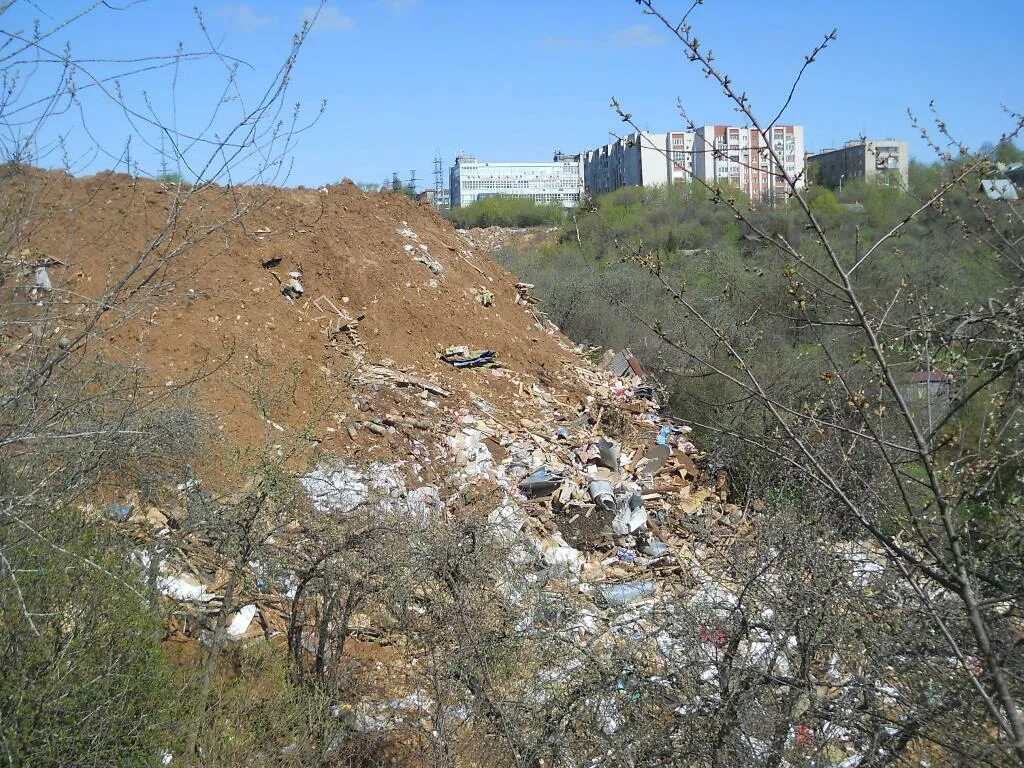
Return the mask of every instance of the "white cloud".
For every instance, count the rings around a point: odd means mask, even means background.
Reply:
[[[573,51],[588,48],[602,47],[609,48],[630,48],[653,47],[659,46],[665,43],[665,38],[646,25],[638,24],[613,31],[601,37],[587,41],[576,37],[561,35],[546,35],[536,40],[540,47],[555,51]]]
[[[235,28],[243,32],[252,32],[270,26],[273,22],[273,17],[260,15],[252,6],[244,3],[222,5],[215,10],[217,15],[228,19]]]
[[[583,47],[583,41],[577,38],[565,36],[552,35],[548,35],[540,38],[538,42],[541,47],[553,50],[576,50]]]
[[[326,31],[349,30],[355,27],[354,19],[341,13],[337,8],[329,5],[320,6],[314,5],[307,5],[302,10],[301,17],[303,21],[313,21],[315,17],[313,30],[322,32]]]
[[[638,24],[615,31],[608,37],[608,44],[614,47],[622,48],[639,47],[655,47],[661,45],[665,42],[665,38],[654,31],[648,25]]]

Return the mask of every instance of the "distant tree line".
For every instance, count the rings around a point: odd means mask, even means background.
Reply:
[[[494,226],[515,227],[548,226],[560,224],[566,220],[566,208],[556,203],[538,204],[531,198],[515,196],[498,196],[478,199],[468,206],[452,208],[444,213],[457,228],[477,228]]]

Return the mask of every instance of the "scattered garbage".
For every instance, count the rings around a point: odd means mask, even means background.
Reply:
[[[467,427],[456,434],[446,438],[446,444],[455,457],[455,463],[462,475],[467,479],[472,480],[484,478],[494,478],[496,474],[496,466],[492,455],[483,440],[483,433],[476,429]]]
[[[664,424],[661,428],[657,437],[656,441],[658,445],[665,446],[669,444],[669,439],[672,434],[686,434],[692,431],[692,428],[685,426],[677,426],[670,424]]]
[[[495,296],[493,292],[485,286],[481,286],[473,292],[476,298],[476,299],[482,306],[489,307],[494,304]]]
[[[443,267],[440,262],[423,255],[418,255],[412,260],[418,263],[425,265],[433,274],[439,275],[443,274]]]
[[[282,294],[289,298],[298,298],[302,296],[304,292],[304,288],[298,278],[292,277],[282,285]]]
[[[654,580],[639,580],[629,582],[605,585],[599,589],[599,595],[602,602],[608,606],[620,606],[629,604],[654,595],[656,590],[656,586]]]
[[[619,510],[612,522],[612,531],[618,535],[626,535],[632,533],[647,524],[647,512],[643,505],[642,497],[637,493],[633,493],[623,501]]]
[[[603,438],[596,442],[599,456],[598,461],[599,465],[615,471],[619,470],[619,446]]]
[[[52,285],[48,271],[45,266],[38,266],[35,271],[35,289],[45,292],[50,292],[52,289]]]
[[[441,360],[459,369],[493,365],[498,353],[490,350],[471,350],[467,347],[459,345],[446,348],[441,355]]]
[[[600,507],[609,512],[613,511],[615,507],[614,487],[608,480],[594,480],[589,483],[589,493],[594,502]]]
[[[361,469],[352,465],[345,465],[332,469],[317,468],[299,479],[316,510],[323,513],[350,514],[363,505],[372,501],[391,508],[406,498],[404,479],[399,468],[383,463],[376,463]]]
[[[248,630],[251,623],[257,612],[257,606],[254,604],[250,604],[239,609],[233,616],[226,630],[228,636],[232,639],[236,640],[241,638]]]
[[[578,550],[568,545],[560,535],[555,535],[547,538],[541,548],[544,563],[549,566],[566,566],[570,571],[578,572],[582,566],[582,555]]]
[[[664,543],[656,539],[649,539],[638,544],[638,549],[641,553],[653,558],[659,558],[663,557],[669,553],[669,547]]]
[[[547,495],[553,492],[559,488],[565,480],[564,475],[557,474],[544,467],[542,467],[525,478],[519,483],[519,487],[522,492],[529,497],[535,497]]]
[[[108,517],[119,522],[125,522],[131,517],[133,512],[132,507],[126,504],[118,502],[114,502],[107,505],[105,512]]]

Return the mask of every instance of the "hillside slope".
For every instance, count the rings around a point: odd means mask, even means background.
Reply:
[[[59,173],[33,173],[7,190],[26,199],[42,182],[46,192],[33,201],[35,230],[26,237],[20,285],[14,285],[14,301],[31,287],[35,265],[47,262],[54,300],[66,304],[66,323],[47,328],[39,344],[55,346],[155,241],[158,270],[143,292],[144,299],[116,309],[103,321],[119,327],[90,341],[89,353],[144,363],[150,388],[192,386],[230,441],[253,445],[266,437],[268,421],[287,430],[313,425],[315,436],[333,450],[345,449],[347,430],[324,431],[324,418],[346,424],[357,417],[340,384],[368,366],[381,364],[409,376],[423,376],[453,393],[449,403],[463,404],[476,397],[511,406],[525,386],[541,381],[562,393],[569,385],[564,366],[579,360],[564,339],[517,300],[516,280],[484,256],[478,256],[434,210],[392,193],[367,195],[350,182],[319,190],[254,188],[204,190],[189,198],[162,238],[176,190],[154,182],[111,173],[76,180]],[[494,351],[501,369],[459,370],[438,359],[439,352],[452,345]],[[268,389],[277,389],[272,416],[259,413],[254,400],[267,397]],[[303,294],[289,297],[282,290],[296,275]],[[353,335],[338,329],[361,317]],[[177,252],[184,240],[199,241]]]

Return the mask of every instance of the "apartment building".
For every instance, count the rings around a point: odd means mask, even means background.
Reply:
[[[460,153],[449,173],[450,202],[452,207],[467,206],[479,199],[496,196],[528,197],[541,204],[557,203],[565,207],[574,207],[578,205],[583,191],[583,164],[580,156],[567,156],[557,153],[553,162],[479,162],[475,156]]]
[[[693,170],[693,134],[685,131],[663,133],[639,132],[628,135],[608,144],[583,153],[584,183],[587,194],[592,195],[604,194],[624,186],[642,186],[647,187],[662,186],[670,182],[689,180]]]
[[[765,136],[751,126],[706,125],[696,129],[693,144],[693,174],[708,184],[727,182],[747,194],[752,201],[773,205],[786,199],[790,190],[782,176],[782,170],[795,179],[797,188],[806,186],[804,128],[800,125],[773,125]],[[779,160],[772,159],[771,149]]]
[[[630,134],[603,146],[582,153],[585,190],[589,196],[605,194],[624,186],[654,186],[666,184],[668,179],[665,152],[667,135],[663,133],[638,132]]]
[[[814,182],[833,188],[841,189],[843,183],[856,179],[865,179],[889,186],[907,187],[909,180],[909,155],[908,142],[894,139],[859,139],[848,142],[840,149],[829,148],[808,157],[807,162],[813,168]]]
[[[692,179],[694,168],[693,163],[694,159],[693,150],[695,133],[687,131],[672,131],[667,134],[667,146],[669,169],[669,180],[673,182],[687,182]]]

